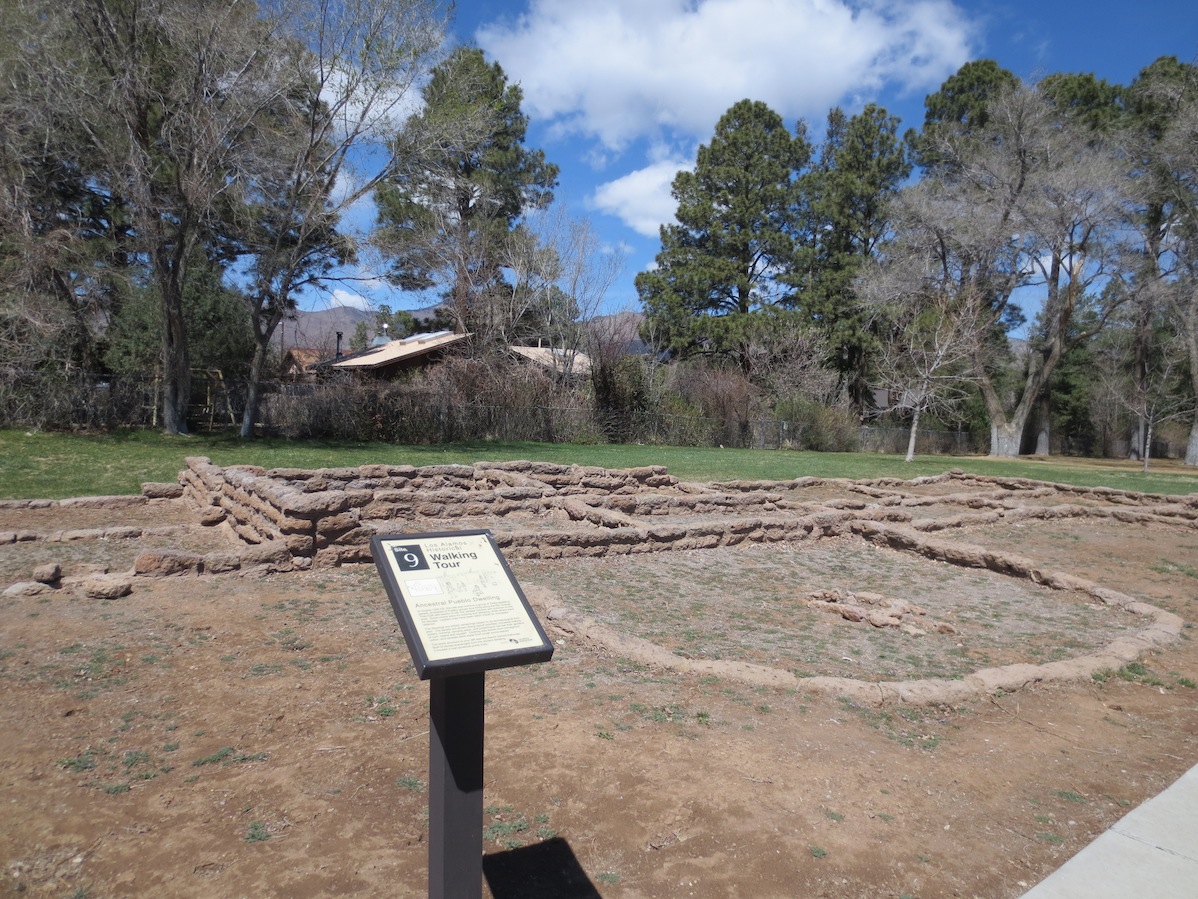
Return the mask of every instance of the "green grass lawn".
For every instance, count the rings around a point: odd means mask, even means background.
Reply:
[[[268,468],[285,467],[308,468],[355,466],[370,463],[425,465],[438,463],[525,459],[621,468],[660,464],[682,480],[711,481],[742,479],[785,480],[803,476],[862,478],[885,477],[913,478],[959,468],[975,474],[1021,477],[1086,486],[1107,486],[1154,493],[1183,494],[1198,492],[1198,470],[1168,461],[1158,461],[1147,475],[1133,462],[1069,458],[1001,460],[972,456],[920,456],[908,464],[898,455],[677,447],[480,442],[435,446],[400,446],[388,444],[348,444],[270,439],[243,441],[229,434],[168,437],[153,431],[84,435],[0,430],[0,498],[60,498],[72,496],[138,493],[143,481],[174,481],[187,456],[208,456],[217,465],[252,464]]]

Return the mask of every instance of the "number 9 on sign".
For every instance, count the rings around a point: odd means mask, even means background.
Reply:
[[[421,547],[417,545],[398,545],[391,547],[394,559],[400,571],[407,571],[428,570],[429,566],[423,554]]]

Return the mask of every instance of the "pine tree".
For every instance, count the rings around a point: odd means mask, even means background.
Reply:
[[[545,160],[544,152],[524,147],[528,118],[521,110],[522,90],[508,81],[500,65],[487,63],[481,50],[461,47],[436,69],[423,92],[424,110],[412,120],[394,148],[395,157],[407,161],[392,179],[380,186],[377,196],[380,226],[379,244],[391,259],[390,279],[408,291],[440,287],[461,331],[473,331],[485,341],[494,331],[494,293],[502,277],[503,260],[513,240],[520,240],[520,218],[529,210],[543,208],[551,202],[559,168]]]
[[[808,164],[811,148],[801,125],[792,137],[780,117],[764,103],[742,99],[719,119],[712,142],[699,148],[695,170],[679,172],[673,183],[677,224],[663,225],[656,269],[638,275],[636,285],[647,315],[646,327],[676,356],[699,354],[728,359],[746,373],[751,369],[752,329],[762,311],[790,303],[792,289],[782,277],[794,254],[795,240],[793,217],[796,175]]]

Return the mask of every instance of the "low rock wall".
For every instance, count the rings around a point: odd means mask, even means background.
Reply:
[[[555,515],[563,521],[587,520],[590,507],[578,497],[590,497],[597,491],[614,496],[635,494],[640,491],[676,487],[678,483],[661,465],[615,471],[593,467],[532,462],[480,463],[473,465],[395,466],[378,465],[320,470],[266,469],[248,466],[218,467],[205,457],[191,457],[179,477],[185,500],[211,524],[223,518],[241,540],[253,544],[282,541],[297,562],[325,566],[370,560],[369,539],[376,533],[404,528],[406,523],[426,519],[498,519]]]
[[[782,482],[736,481],[704,485],[680,482],[661,465],[619,470],[531,461],[415,466],[367,465],[355,468],[273,469],[246,466],[218,467],[205,457],[192,457],[178,478],[184,497],[207,524],[225,521],[244,543],[284,545],[298,568],[370,561],[369,538],[379,533],[441,529],[448,525],[491,528],[497,542],[512,558],[555,558],[714,548],[749,542],[791,541],[850,533],[857,521],[891,522],[928,530],[1023,517],[1108,516],[1117,520],[1195,525],[1198,521],[1198,495],[1184,498],[1147,496],[1102,488],[1067,487],[1014,479],[982,479],[955,471],[931,478],[848,481],[805,477]],[[914,521],[910,509],[937,504],[975,509],[947,519]],[[832,485],[862,497],[812,501],[808,489]],[[1091,503],[1023,507],[1020,502],[1060,494]],[[909,495],[904,490],[942,484],[952,492],[928,496]],[[956,493],[957,483],[974,489]]]

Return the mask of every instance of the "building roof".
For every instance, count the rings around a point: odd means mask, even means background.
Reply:
[[[466,339],[469,335],[446,330],[442,331],[415,334],[403,339],[389,341],[381,346],[337,361],[332,364],[333,368],[343,370],[371,370],[399,364],[445,348]]]
[[[510,346],[513,352],[533,362],[556,371],[562,371],[572,375],[585,376],[589,374],[591,369],[591,361],[587,355],[581,352],[562,349],[554,347],[536,347]]]
[[[288,361],[301,371],[320,362],[323,357],[322,351],[318,348],[297,346],[287,350],[283,358],[285,367]]]

